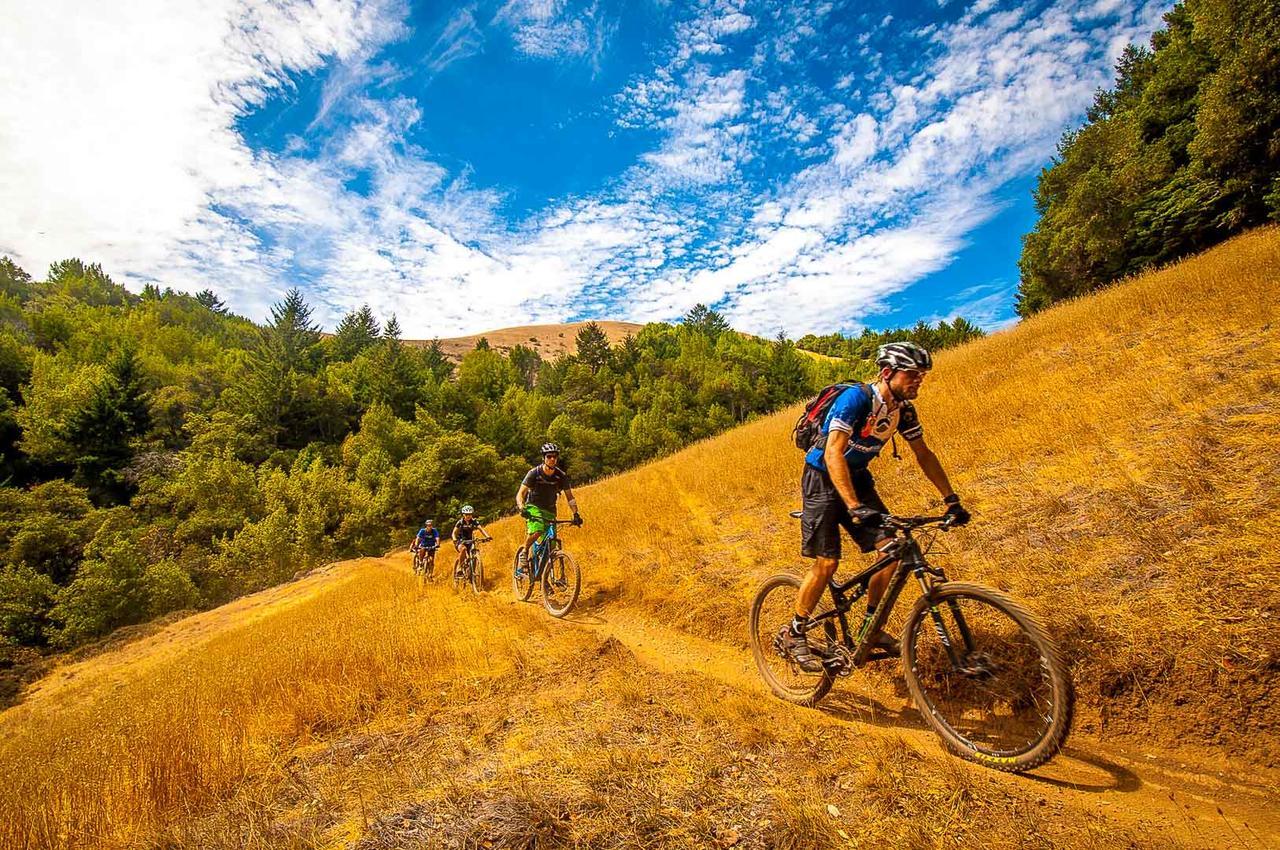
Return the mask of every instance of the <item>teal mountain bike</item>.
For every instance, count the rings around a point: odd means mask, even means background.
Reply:
[[[535,585],[540,583],[544,607],[554,617],[564,617],[572,608],[579,597],[581,580],[580,570],[572,557],[564,551],[557,530],[560,525],[573,524],[573,520],[550,520],[548,531],[531,548],[530,564],[525,562],[523,549],[517,549],[513,566],[513,589],[515,597],[524,602],[531,598]]]

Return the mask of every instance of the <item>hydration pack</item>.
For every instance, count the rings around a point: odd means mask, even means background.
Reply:
[[[805,452],[823,444],[822,426],[831,407],[838,396],[846,390],[859,386],[870,395],[869,387],[863,382],[846,382],[826,386],[809,402],[793,428],[793,440],[797,448]]]

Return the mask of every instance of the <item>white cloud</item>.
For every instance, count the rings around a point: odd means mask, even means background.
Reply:
[[[401,28],[393,6],[383,3],[319,4],[243,1],[176,5],[155,0],[116,5],[49,1],[10,5],[0,35],[0,192],[0,248],[37,272],[51,261],[74,255],[98,260],[129,282],[157,279],[178,288],[197,289],[215,282],[236,307],[260,315],[281,290],[273,270],[280,256],[217,206],[223,198],[247,191],[269,195],[279,179],[269,164],[250,151],[232,128],[237,116],[288,83],[289,72],[318,69],[328,57],[340,61],[356,56],[364,45],[398,37]]]
[[[423,119],[423,106],[408,97],[372,97],[369,88],[402,72],[378,59],[382,46],[406,35],[401,0],[308,3],[301,0],[215,0],[192,7],[157,2],[88,5],[52,0],[13,8],[0,37],[0,196],[21,201],[0,205],[0,248],[34,272],[67,255],[96,260],[135,287],[150,279],[181,289],[215,288],[237,309],[259,318],[290,284],[302,282],[326,325],[367,300],[383,317],[396,311],[409,336],[453,335],[524,322],[555,321],[588,309],[639,319],[671,319],[700,301],[719,304],[743,330],[798,333],[855,327],[890,295],[951,261],[973,228],[992,214],[994,190],[1047,158],[1062,127],[1081,111],[1124,43],[1151,31],[1163,6],[1151,2],[1116,17],[1103,0],[1056,5],[1033,17],[976,7],[955,23],[928,29],[918,47],[928,64],[879,87],[864,75],[830,92],[765,86],[762,50],[730,51],[755,37],[760,23],[740,0],[703,0],[682,25],[664,62],[620,95],[618,125],[661,129],[662,140],[616,181],[593,195],[565,200],[521,224],[502,221],[498,192],[476,189],[468,171],[451,172],[405,140]],[[329,70],[316,120],[327,132],[276,154],[251,150],[235,130],[235,120],[290,84],[291,74]],[[594,7],[574,18],[560,0],[512,0],[495,17],[530,56],[596,56],[609,35]],[[462,7],[427,39],[422,65],[434,74],[486,48],[474,7]],[[760,160],[766,130],[807,146],[807,166],[763,188],[745,183],[741,172]],[[765,39],[779,63],[802,57],[815,29],[796,25]],[[963,304],[980,320],[1007,306],[1007,293],[976,293]],[[832,11],[829,3],[788,7],[794,20],[817,21]]]

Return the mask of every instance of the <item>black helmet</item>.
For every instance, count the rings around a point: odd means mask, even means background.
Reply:
[[[911,342],[891,342],[880,346],[877,353],[876,362],[879,367],[899,370],[929,371],[932,367],[932,359],[930,353],[922,347]]]
[[[560,451],[558,445],[553,442],[547,442],[541,446],[541,454],[544,456],[555,453],[557,455]]]

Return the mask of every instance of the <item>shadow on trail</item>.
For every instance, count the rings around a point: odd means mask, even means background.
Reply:
[[[1095,753],[1067,746],[1052,761],[1033,772],[1016,775],[1027,780],[1069,790],[1092,793],[1116,792],[1129,793],[1141,789],[1142,781],[1134,772]],[[893,708],[864,693],[837,690],[827,696],[816,708],[837,719],[870,725],[885,729],[906,729],[934,734],[912,707]]]
[[[1048,764],[1033,773],[1022,774],[1026,779],[1070,790],[1098,793],[1105,792],[1133,792],[1142,787],[1142,781],[1133,771],[1093,753],[1089,753],[1073,747],[1066,747]]]
[[[817,709],[837,719],[875,726],[881,728],[898,728],[922,731],[930,731],[913,708],[892,708],[864,693],[837,690],[827,696],[818,704]]]

